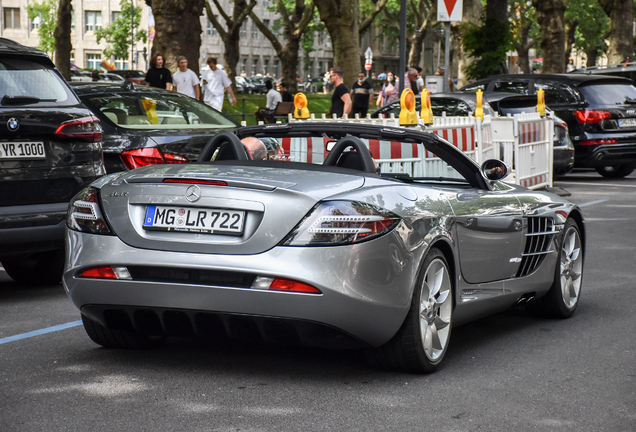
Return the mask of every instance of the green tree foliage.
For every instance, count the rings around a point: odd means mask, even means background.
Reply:
[[[505,73],[501,65],[505,65],[507,57],[506,53],[513,48],[509,23],[493,19],[487,19],[481,27],[476,26],[469,24],[465,24],[465,33],[463,41],[464,51],[476,60],[474,61],[464,69],[469,79],[479,79],[487,77],[491,75]]]
[[[100,43],[103,39],[108,45],[103,51],[105,57],[125,58],[130,58],[131,34],[131,9],[133,12],[133,19],[135,31],[134,34],[134,42],[147,41],[147,32],[144,30],[139,30],[141,19],[141,7],[137,7],[133,8],[130,0],[120,0],[121,13],[116,18],[111,25],[102,28],[96,31],[97,42]]]
[[[598,57],[607,51],[607,45],[604,38],[609,28],[609,19],[600,6],[597,0],[569,0],[565,15],[566,23],[577,23],[576,30],[574,37],[574,46],[578,49],[586,53],[588,60],[588,66],[594,66]]]
[[[519,65],[524,73],[530,73],[529,58],[529,50],[533,47],[538,47],[537,41],[537,37],[540,37],[540,29],[536,17],[536,12],[528,0],[508,0],[509,10],[509,19],[511,27],[513,45],[519,56]]]
[[[38,49],[43,51],[52,56],[55,51],[55,42],[53,34],[56,26],[58,5],[58,0],[45,0],[41,3],[32,3],[25,7],[29,18],[31,21],[39,20],[38,34],[39,38]]]

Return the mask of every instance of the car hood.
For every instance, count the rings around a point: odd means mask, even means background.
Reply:
[[[250,166],[206,164],[186,164],[182,165],[165,165],[142,168],[124,173],[107,182],[99,182],[101,202],[105,217],[115,234],[123,241],[132,246],[144,249],[217,254],[252,254],[264,252],[279,244],[319,201],[360,188],[365,184],[365,178],[357,175],[316,170],[305,170]],[[148,206],[189,210],[193,213],[210,209],[217,209],[234,212],[245,212],[244,231],[239,235],[151,230],[143,227]],[[198,197],[193,203],[185,197],[192,186]],[[200,184],[207,181],[217,182],[213,185]],[[184,183],[165,183],[167,181]]]

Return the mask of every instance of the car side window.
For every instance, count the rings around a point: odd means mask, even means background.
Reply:
[[[510,93],[525,94],[523,95],[529,94],[528,83],[526,82],[502,81],[495,82],[493,87],[493,91],[498,92],[506,92]]]
[[[560,87],[564,97],[566,99],[566,103],[580,103],[581,101],[581,97],[579,93],[574,87],[567,85],[562,84]]]
[[[475,92],[478,90],[480,90],[485,91],[486,89],[487,83],[481,83],[483,84],[470,85],[466,86],[461,89],[461,91],[466,92]]]
[[[536,93],[539,89],[543,89],[545,93],[545,101],[547,105],[563,104],[568,102],[567,100],[561,92],[561,90],[555,85],[547,83],[534,82]]]

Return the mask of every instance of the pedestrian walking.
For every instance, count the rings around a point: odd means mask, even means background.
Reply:
[[[422,89],[424,89],[425,84],[422,75],[423,70],[421,67],[417,66],[415,68],[417,71],[418,76],[417,81],[418,89],[421,94]]]
[[[145,80],[150,86],[170,90],[172,90],[172,76],[169,70],[164,67],[164,59],[163,54],[157,53],[150,59],[150,67],[145,77]]]
[[[379,107],[385,106],[391,103],[399,98],[399,93],[397,87],[398,83],[395,81],[394,74],[390,71],[386,73],[387,78],[380,92],[376,105]]]
[[[179,70],[173,75],[173,84],[174,90],[180,93],[199,100],[200,94],[200,89],[199,80],[196,74],[187,67],[188,63],[186,57],[180,56],[177,60]]]
[[[208,105],[222,112],[224,94],[227,91],[229,95],[232,106],[236,105],[236,100],[231,85],[232,84],[226,72],[217,67],[217,59],[213,57],[209,57],[207,60],[210,69],[202,73],[202,84],[205,86],[204,97],[203,101]]]
[[[351,99],[349,91],[343,81],[344,73],[341,67],[334,67],[330,69],[330,81],[334,89],[331,99],[331,103],[330,116],[336,115],[336,117],[341,118],[346,114],[350,113],[352,105]]]
[[[418,74],[416,68],[408,68],[406,72],[404,81],[405,85],[401,90],[407,89],[411,89],[415,95],[419,95],[419,89],[417,84],[417,80]]]
[[[354,117],[357,112],[361,118],[366,117],[369,108],[371,108],[373,100],[373,87],[365,78],[364,73],[360,72],[358,75],[358,79],[352,86],[351,94],[352,100],[352,107],[350,117]]]

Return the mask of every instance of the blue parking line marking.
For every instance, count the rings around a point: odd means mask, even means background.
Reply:
[[[585,207],[590,205],[602,203],[607,201],[609,200],[599,200],[591,202],[590,202],[577,205],[580,207]]]
[[[25,333],[7,337],[0,339],[0,344],[11,342],[36,336],[57,331],[66,329],[77,326],[82,325],[82,320],[71,322],[68,323],[50,327],[43,329]]]

